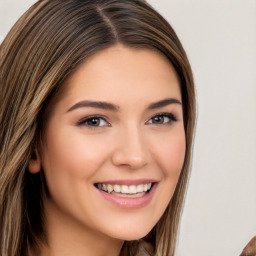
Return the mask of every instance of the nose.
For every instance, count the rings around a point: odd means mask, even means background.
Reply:
[[[147,165],[149,161],[150,157],[150,155],[149,151],[147,147],[147,143],[141,131],[140,132],[138,128],[129,128],[131,129],[126,129],[126,131],[121,134],[120,133],[117,139],[116,137],[116,145],[114,151],[112,155],[112,163],[117,166],[121,166],[126,167],[132,169],[138,169],[143,167]]]

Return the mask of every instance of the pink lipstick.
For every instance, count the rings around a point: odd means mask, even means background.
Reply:
[[[155,193],[158,183],[152,180],[147,180],[127,180],[103,181],[105,182],[95,184],[95,186],[98,190],[101,196],[108,201],[122,208],[131,209],[137,209],[145,206],[150,203]]]

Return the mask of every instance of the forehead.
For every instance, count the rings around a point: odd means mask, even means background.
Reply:
[[[85,97],[104,101],[105,100],[118,101],[123,97],[134,103],[136,99],[141,101],[148,98],[152,101],[156,101],[165,95],[175,97],[181,101],[179,84],[179,80],[175,71],[169,60],[163,55],[155,51],[148,49],[136,49],[127,47],[120,45],[116,45],[107,49],[100,51],[83,62],[70,76],[63,85],[65,93],[61,96],[67,98],[71,101],[83,100]]]

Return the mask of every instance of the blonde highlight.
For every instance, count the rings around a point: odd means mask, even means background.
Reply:
[[[44,129],[52,99],[62,90],[62,84],[71,73],[86,59],[97,52],[119,43],[129,47],[142,48],[148,48],[159,52],[167,57],[174,67],[179,77],[182,97],[187,149],[183,167],[177,187],[168,207],[157,224],[147,236],[137,241],[125,242],[120,255],[125,256],[143,255],[166,256],[173,256],[175,252],[176,242],[182,208],[188,181],[192,150],[195,121],[195,96],[192,72],[187,56],[175,32],[162,16],[143,0],[125,0],[121,1],[113,0],[84,1],[74,0],[41,0],[31,7],[17,22],[0,46],[0,142],[0,256],[7,256],[27,255],[30,247],[38,250],[41,244],[47,242],[44,232],[43,204],[41,198],[46,189],[43,173],[38,175],[28,174],[27,167],[37,144],[42,142]]]

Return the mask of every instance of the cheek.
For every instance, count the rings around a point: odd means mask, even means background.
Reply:
[[[157,166],[156,165],[156,170],[160,170],[159,172],[161,175],[160,181],[158,185],[157,195],[154,209],[151,213],[151,218],[155,217],[154,218],[156,224],[164,212],[173,196],[175,190],[180,176],[181,170],[183,166],[186,148],[185,135],[181,129],[180,131],[174,132],[158,138],[158,144],[155,143],[154,154]]]
[[[167,178],[178,179],[180,173],[184,162],[185,155],[186,149],[186,145],[185,136],[184,132],[180,132],[175,136],[171,136],[170,138],[163,141],[161,146],[159,147],[159,151],[158,155],[160,159],[159,158],[159,163],[163,172],[163,175]]]
[[[69,212],[71,208],[73,213],[79,213],[78,209],[83,206],[84,195],[90,195],[92,186],[93,186],[91,180],[104,162],[104,158],[103,151],[104,149],[100,143],[92,143],[92,139],[88,138],[85,139],[81,133],[72,133],[71,131],[58,129],[58,133],[53,131],[53,128],[48,134],[46,144],[42,151],[42,165],[45,174],[47,185],[51,198],[61,211]]]
[[[174,143],[170,146],[169,153],[166,157],[168,159],[169,157],[170,161],[170,164],[173,164],[175,168],[176,165],[177,170],[180,171],[183,165],[185,156],[186,148],[185,135],[183,136],[178,137],[172,142]]]
[[[64,131],[58,130],[58,134],[56,133],[52,133],[48,136],[47,141],[47,145],[45,148],[43,155],[43,161],[45,170],[51,169],[51,174],[60,172],[61,175],[75,175],[86,178],[90,177],[99,166],[103,160],[103,157],[101,158],[98,156],[103,156],[103,150],[102,144],[96,143],[94,138],[94,141],[90,141],[90,138],[85,138],[79,133],[73,133],[68,131],[70,130]]]

